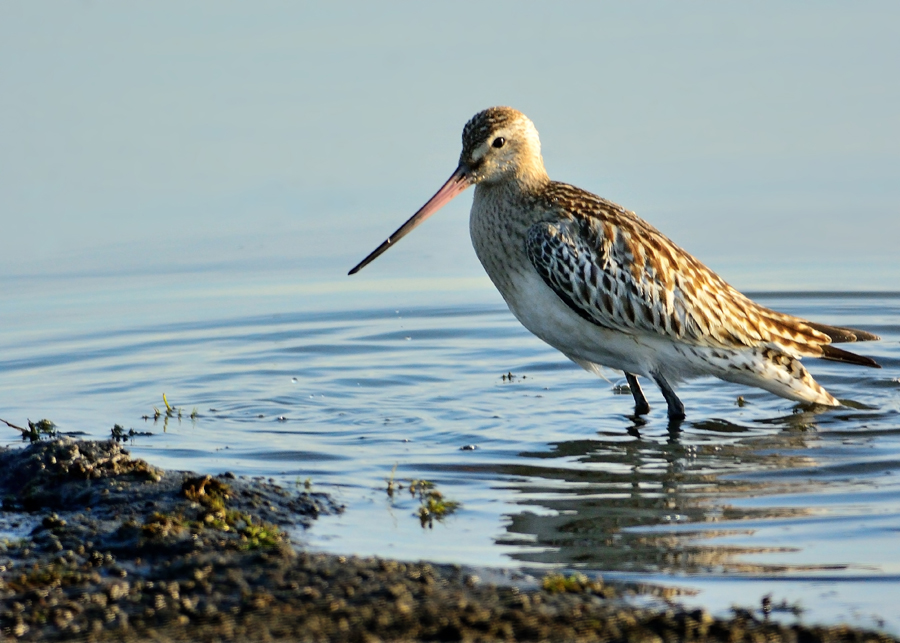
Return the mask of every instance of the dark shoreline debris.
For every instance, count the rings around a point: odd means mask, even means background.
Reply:
[[[289,529],[308,526],[317,515],[342,511],[327,495],[299,489],[291,491],[261,480],[165,471],[133,457],[117,441],[94,442],[63,439],[39,441],[21,449],[0,450],[0,532],[32,530],[26,537],[0,541],[0,641],[408,641],[431,640],[499,641],[503,640],[628,641],[695,640],[718,641],[892,641],[887,636],[851,628],[779,624],[746,609],[727,619],[716,619],[703,610],[635,608],[620,601],[618,588],[582,575],[551,574],[534,587],[487,583],[464,567],[333,555],[299,550],[289,541]]]

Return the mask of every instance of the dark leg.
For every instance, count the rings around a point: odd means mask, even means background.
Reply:
[[[626,372],[625,374],[629,387],[634,399],[635,405],[635,414],[636,416],[648,414],[650,411],[650,407],[643,392],[639,382],[635,375]]]
[[[659,387],[668,405],[668,416],[671,421],[682,421],[685,417],[685,409],[683,404],[679,399],[672,388],[661,374],[657,373],[652,376]]]

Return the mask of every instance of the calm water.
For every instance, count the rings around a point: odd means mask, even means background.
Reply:
[[[735,602],[752,605],[764,594],[801,603],[806,621],[846,620],[869,626],[884,618],[888,629],[899,633],[900,537],[900,294],[762,293],[756,297],[768,306],[825,322],[852,325],[881,334],[883,341],[857,347],[885,366],[879,371],[811,361],[811,369],[828,389],[854,406],[814,415],[766,393],[708,379],[680,389],[690,417],[679,432],[668,431],[662,398],[648,387],[654,409],[645,424],[628,420],[632,398],[613,392],[623,379],[611,371],[607,381],[590,376],[529,335],[511,316],[485,279],[356,281],[348,279],[299,284],[292,274],[211,272],[151,277],[17,278],[5,281],[0,316],[0,417],[15,422],[48,417],[65,430],[103,439],[115,423],[154,434],[135,440],[132,451],[163,467],[272,477],[289,486],[309,480],[347,505],[344,515],[323,518],[299,538],[327,551],[503,566],[578,568],[701,590],[692,600],[722,611]],[[395,467],[395,480],[427,479],[462,506],[455,515],[424,530],[414,513],[418,504],[404,491],[389,499],[385,481]],[[172,404],[200,414],[199,419],[141,420],[161,404],[164,392]],[[7,444],[16,444],[15,431],[4,431]]]

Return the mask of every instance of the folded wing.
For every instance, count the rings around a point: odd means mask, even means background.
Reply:
[[[537,272],[567,305],[585,319],[600,326],[625,333],[654,335],[693,345],[729,349],[768,347],[796,357],[809,356],[877,367],[873,360],[829,346],[833,342],[864,341],[878,338],[863,331],[816,324],[762,307],[735,290],[710,270],[647,223],[621,207],[572,186],[556,182],[548,192],[546,208],[557,215],[529,227],[526,243],[528,255]]]

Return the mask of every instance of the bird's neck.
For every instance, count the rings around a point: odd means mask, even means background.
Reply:
[[[538,194],[544,190],[551,182],[539,156],[535,163],[521,164],[511,173],[496,181],[486,181],[478,186],[484,193],[490,193],[496,197],[505,198],[512,201],[517,201]]]
[[[536,194],[545,188],[550,182],[539,148],[535,149],[529,149],[522,155],[513,175],[506,180],[513,183],[513,187],[523,194]]]
[[[542,168],[540,173],[518,173],[514,176],[509,176],[500,181],[479,183],[476,187],[472,211],[473,224],[485,233],[491,228],[508,228],[508,234],[512,236],[523,234],[529,225],[544,217],[541,195],[551,183],[547,175]]]

